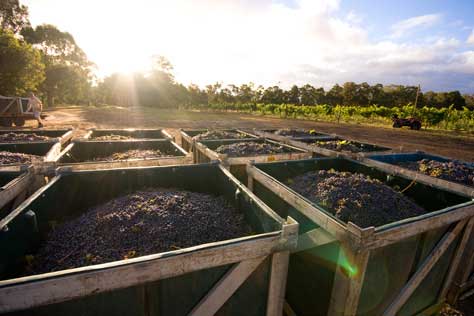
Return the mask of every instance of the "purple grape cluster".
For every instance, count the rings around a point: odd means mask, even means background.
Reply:
[[[310,200],[318,204],[344,222],[352,222],[361,227],[380,226],[388,223],[423,214],[426,212],[423,209],[407,197],[379,181],[359,173],[341,172],[330,170],[318,170],[320,171],[309,172],[288,180],[289,186],[294,190]]]
[[[248,137],[247,135],[239,132],[220,130],[211,130],[200,134],[193,137],[193,139],[198,140],[210,140],[229,139],[239,139]]]
[[[263,143],[255,142],[240,142],[226,145],[222,145],[218,147],[215,151],[221,154],[227,154],[228,156],[237,157],[274,154],[275,154],[288,152],[287,148],[273,143],[261,142]]]
[[[365,144],[360,143],[347,140],[333,140],[329,141],[317,141],[313,143],[313,145],[327,149],[337,151],[343,151],[355,153],[364,152],[366,152],[368,149]]]
[[[90,209],[77,218],[63,223],[51,231],[34,257],[27,273],[41,273],[108,262],[184,248],[206,243],[236,238],[251,234],[251,229],[245,222],[243,214],[226,202],[224,198],[207,194],[185,191],[162,189],[149,189],[122,196],[106,203]]]
[[[4,142],[5,143],[22,141],[26,142],[43,141],[50,139],[50,137],[46,136],[38,135],[34,133],[19,133],[9,132],[11,133],[0,134],[0,142]]]
[[[143,150],[133,149],[135,150],[130,150],[122,152],[117,152],[109,156],[103,157],[98,157],[93,160],[96,161],[115,161],[133,159],[150,159],[157,158],[170,157],[170,155],[165,154],[161,152],[161,151],[157,149],[153,150]]]
[[[459,183],[470,186],[474,186],[474,166],[460,161],[454,160],[443,162],[438,161],[429,159],[423,159],[418,161],[412,162],[405,162],[399,163],[399,165],[412,170],[418,171],[424,174],[442,179]]]
[[[104,141],[111,140],[129,140],[133,138],[130,136],[119,135],[113,134],[109,134],[111,135],[107,135],[101,136],[93,137],[94,140]]]
[[[33,155],[32,154],[16,153],[5,151],[0,151],[0,165],[17,164],[27,164],[36,162],[40,162],[44,159],[41,156]]]

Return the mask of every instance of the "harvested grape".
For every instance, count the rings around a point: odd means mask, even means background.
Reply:
[[[322,206],[342,221],[355,223],[360,227],[380,226],[388,223],[423,214],[426,212],[423,209],[412,201],[412,200],[376,179],[373,179],[362,174],[329,170],[319,170],[321,171],[309,172],[289,180],[290,187],[294,190],[310,200]]]
[[[246,223],[242,214],[221,196],[193,192],[168,189],[146,189],[114,199],[86,211],[81,216],[61,224],[51,231],[41,246],[27,272],[35,274],[120,260],[189,247],[197,245],[240,237],[251,234],[251,229]]]
[[[227,139],[239,139],[248,137],[247,135],[239,132],[230,131],[218,130],[211,130],[200,134],[193,137],[193,139],[198,140],[208,140]]]
[[[142,150],[135,149],[122,152],[117,152],[105,157],[98,157],[93,160],[96,161],[113,161],[133,159],[152,159],[157,158],[170,157],[170,155],[165,154],[161,152],[161,151],[157,149],[153,150],[149,149],[150,150]]]
[[[255,142],[240,142],[231,144],[219,146],[216,150],[217,153],[224,154],[235,157],[249,156],[260,155],[275,154],[288,152],[289,150],[283,146],[272,143],[262,142],[263,143]]]
[[[40,162],[43,160],[43,157],[35,155],[29,154],[20,153],[16,153],[5,151],[0,151],[0,165],[17,164],[27,164],[31,163]]]
[[[413,170],[418,171],[427,175],[454,182],[460,183],[465,185],[474,186],[474,165],[470,165],[466,163],[460,161],[454,160],[443,162],[427,159],[423,159],[418,161],[412,162],[402,162],[397,164],[401,166]]]
[[[9,132],[11,133],[0,134],[0,142],[8,143],[11,142],[28,142],[43,141],[48,140],[51,138],[47,136],[38,135],[34,133],[19,133]]]

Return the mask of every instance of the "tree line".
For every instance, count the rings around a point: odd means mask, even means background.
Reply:
[[[87,56],[76,43],[73,36],[69,33],[61,31],[53,25],[48,24],[38,25],[35,29],[30,25],[28,8],[17,0],[1,0],[0,5],[0,95],[13,96],[23,96],[29,91],[38,92],[47,102],[48,106],[52,106],[56,103],[83,104],[89,101],[91,95],[94,64],[88,60]]]
[[[417,86],[389,85],[347,82],[342,85],[336,84],[328,90],[308,84],[285,89],[277,85],[265,87],[251,83],[238,85],[217,83],[203,87],[193,84],[186,86],[176,81],[173,75],[173,66],[164,56],[155,56],[150,72],[127,75],[116,73],[99,80],[93,76],[95,66],[77,44],[72,34],[60,30],[53,25],[45,24],[33,28],[30,23],[28,9],[17,0],[1,0],[0,5],[0,95],[21,96],[30,91],[37,91],[50,107],[56,104],[114,104],[126,106],[141,106],[170,107],[221,104],[269,104],[280,105],[289,104],[297,106],[328,105],[333,106],[337,105],[367,107],[373,105],[388,107],[401,107],[411,103],[421,107],[446,108],[451,106],[455,109],[474,108],[474,94],[462,95],[459,91],[441,92],[428,91],[418,93]]]

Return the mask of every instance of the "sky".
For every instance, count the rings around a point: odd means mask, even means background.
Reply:
[[[22,0],[30,9],[30,19],[33,25],[51,23],[72,34],[80,46],[97,66],[96,72],[99,78],[115,72],[147,71],[153,55],[163,55],[172,62],[176,79],[185,84],[194,83],[202,86],[216,82],[240,84],[251,82],[268,86],[277,84],[286,88],[294,84],[299,85],[309,84],[329,88],[336,83],[342,84],[347,81],[389,84],[421,85],[423,91],[433,90],[437,91],[460,90],[467,93],[474,93],[474,0],[447,1],[443,0],[252,0],[176,0],[170,1],[148,0]]]

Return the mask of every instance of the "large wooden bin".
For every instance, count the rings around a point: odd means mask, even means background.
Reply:
[[[427,185],[402,176],[393,175],[353,160],[337,158],[316,159],[256,164],[248,166],[249,186],[255,194],[282,216],[290,216],[300,223],[298,247],[290,259],[287,293],[288,309],[292,309],[297,316],[312,315],[339,315],[390,316],[433,315],[444,300],[472,228],[474,212],[474,202],[468,197]],[[377,179],[395,188],[405,189],[402,193],[412,198],[429,212],[421,216],[410,218],[378,227],[361,228],[350,222],[346,224],[332,215],[321,206],[308,200],[284,184],[290,178],[307,172],[323,169],[361,173]]]
[[[256,138],[257,136],[239,129],[181,129],[180,131],[181,143],[182,148],[186,150],[188,152],[193,152],[194,145],[195,139],[194,141],[194,137],[207,132],[211,130],[215,130],[231,132],[235,132],[246,136],[245,137],[240,139],[247,139]]]
[[[453,160],[449,158],[422,152],[415,152],[413,153],[405,153],[378,155],[369,156],[364,159],[364,163],[371,165],[391,173],[396,174],[404,175],[430,185],[439,187],[451,191],[460,193],[469,196],[474,197],[474,186],[467,185],[430,176],[423,173],[399,166],[398,163],[409,162],[415,162],[423,159],[427,159],[442,162],[448,162]],[[453,281],[452,287],[448,294],[448,299],[450,303],[454,304],[460,296],[474,289],[474,232],[466,247],[461,262],[464,263],[460,265]]]
[[[42,156],[41,161],[33,163],[19,163],[0,165],[0,170],[13,172],[25,170],[32,166],[39,172],[45,168],[52,166],[59,155],[61,151],[61,143],[57,142],[37,142],[33,143],[17,143],[5,144],[7,143],[0,144],[0,151],[6,151],[14,153],[32,154],[33,155]]]
[[[35,134],[41,136],[46,136],[51,138],[47,140],[37,141],[26,142],[26,143],[45,142],[59,142],[63,145],[68,143],[71,139],[73,135],[73,130],[71,129],[52,130],[46,129],[24,129],[19,130],[15,129],[16,130],[0,130],[0,134],[6,134],[10,133],[19,134]],[[2,142],[5,143],[17,143],[21,141],[13,141],[11,142]]]
[[[89,315],[171,315],[281,315],[289,252],[296,245],[298,224],[290,218],[284,221],[235,179],[229,171],[216,164],[193,165],[69,172],[58,175],[18,207],[8,219],[0,222],[0,272],[3,279],[0,283],[0,313],[11,315]],[[125,260],[18,278],[25,255],[34,254],[44,236],[51,228],[50,222],[59,223],[65,219],[77,216],[89,208],[121,195],[152,187],[173,188],[221,195],[242,212],[254,231],[253,235]]]
[[[333,137],[328,137],[321,139],[308,138],[290,139],[285,143],[287,143],[295,147],[301,148],[308,151],[313,152],[318,155],[328,157],[337,157],[358,158],[374,154],[391,152],[391,148],[369,143],[365,143],[345,138],[335,136]],[[316,145],[315,142],[319,141],[349,141],[354,143],[359,146],[363,146],[365,150],[362,152],[358,152],[340,151],[324,148]]]
[[[219,161],[235,175],[241,182],[246,183],[247,179],[246,166],[249,161],[260,162],[277,161],[281,160],[298,159],[312,158],[313,154],[312,153],[292,146],[261,138],[256,138],[254,139],[226,140],[212,140],[196,142],[194,145],[195,148],[193,154],[194,162],[203,163],[214,161]],[[262,155],[258,155],[239,157],[235,157],[224,154],[217,153],[215,150],[220,146],[230,144],[238,143],[242,142],[257,142],[261,143],[265,142],[285,147],[286,153],[281,153]]]

